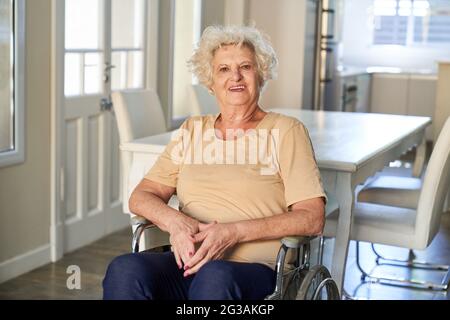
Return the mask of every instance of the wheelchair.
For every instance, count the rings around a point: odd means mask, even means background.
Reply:
[[[278,253],[276,263],[276,284],[274,292],[265,298],[265,300],[339,300],[340,296],[338,288],[330,273],[326,267],[320,264],[322,259],[319,257],[319,263],[310,268],[310,242],[317,237],[291,236],[281,238],[281,246]],[[132,253],[139,252],[139,245],[142,234],[147,229],[156,228],[158,227],[144,218],[137,216],[131,217],[131,222],[134,227],[132,242]],[[286,261],[289,250],[293,250],[294,258],[292,263]],[[170,250],[170,246],[163,246],[163,250]],[[321,255],[321,249],[318,254]]]

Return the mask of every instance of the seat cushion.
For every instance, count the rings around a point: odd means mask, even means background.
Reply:
[[[364,187],[358,194],[358,202],[362,202],[387,205],[391,206],[415,209],[417,208],[420,191],[422,184],[422,180],[418,178],[394,176],[380,176],[375,179]]]
[[[354,221],[351,234],[351,240],[355,240],[383,244],[416,249],[422,249],[426,248],[427,244],[421,244],[417,243],[417,237],[415,237],[415,229],[416,211],[411,209],[365,203],[357,203],[354,207]],[[324,236],[329,237],[335,237],[337,226],[337,221],[339,216],[336,212],[327,217],[324,232]]]

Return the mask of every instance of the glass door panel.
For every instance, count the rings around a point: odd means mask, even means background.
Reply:
[[[143,0],[112,0],[112,28],[111,32],[112,42],[112,64],[114,68],[112,71],[112,81],[111,85],[112,90],[135,89],[144,88],[144,71],[145,67],[144,60],[145,20],[146,2]]]
[[[104,60],[104,34],[103,25],[105,0],[66,0],[65,7],[65,96],[75,96],[95,94],[99,94],[103,92],[103,87],[102,83],[103,77],[102,71]]]

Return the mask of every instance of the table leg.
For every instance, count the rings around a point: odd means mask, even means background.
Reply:
[[[412,173],[414,177],[420,177],[421,173],[422,173],[425,161],[426,153],[426,138],[425,135],[422,141],[416,148],[416,153],[413,168],[413,173]]]
[[[450,211],[450,187],[449,185],[448,190],[445,202],[444,203],[444,212]]]
[[[345,172],[339,172],[337,175],[334,194],[339,204],[340,210],[336,233],[335,244],[334,248],[331,273],[333,278],[336,282],[341,293],[343,295],[344,280],[350,235],[352,220],[352,215],[354,203],[354,189],[352,184],[351,173]]]

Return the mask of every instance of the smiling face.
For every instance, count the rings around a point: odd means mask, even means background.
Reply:
[[[226,45],[217,49],[212,61],[213,74],[211,87],[221,107],[234,106],[244,106],[248,107],[257,104],[260,92],[259,76],[257,71],[255,57],[253,51],[246,46]]]

